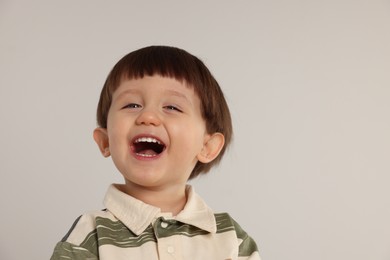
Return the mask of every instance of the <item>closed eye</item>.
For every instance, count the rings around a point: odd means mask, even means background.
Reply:
[[[130,109],[141,108],[142,106],[138,104],[134,103],[129,103],[131,104],[128,104],[121,109],[126,109],[126,108]]]
[[[183,112],[183,111],[175,106],[171,105],[166,106],[164,107],[165,109],[174,111]]]

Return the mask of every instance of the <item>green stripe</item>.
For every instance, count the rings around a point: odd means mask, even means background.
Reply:
[[[65,236],[63,238],[61,241],[61,242],[65,242],[68,238],[69,236],[73,231],[77,224],[81,218],[83,216],[79,216],[74,222],[72,226]]]
[[[196,227],[173,220],[165,220],[162,218],[158,218],[154,224],[154,228],[158,237],[159,238],[163,238],[172,236],[176,235],[180,235],[190,237],[192,237],[200,235],[206,235],[210,233],[206,231]],[[168,226],[164,228],[160,226],[162,222],[164,222],[168,224]]]
[[[243,240],[239,247],[239,256],[248,256],[252,255],[255,251],[259,251],[255,242],[241,227],[237,222],[232,219],[237,235],[238,238]]]
[[[218,214],[214,214],[215,216],[217,228],[217,233],[222,233],[230,231],[234,231],[234,224],[231,217],[226,213],[216,213]]]
[[[77,260],[97,260],[98,258],[96,255],[83,248],[73,245],[67,242],[58,242],[50,259],[51,260],[64,260],[68,259]]]
[[[138,247],[150,241],[157,242],[151,225],[142,233],[138,236],[129,230],[122,222],[118,221],[113,221],[107,218],[97,217],[96,220],[96,229],[89,233],[85,240],[84,240],[80,246],[85,248],[94,253],[98,254],[98,247],[106,244],[112,245],[123,248]]]

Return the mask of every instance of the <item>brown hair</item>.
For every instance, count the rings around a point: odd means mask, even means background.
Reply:
[[[150,46],[135,51],[128,54],[118,61],[109,74],[102,89],[97,110],[97,122],[100,127],[107,128],[107,118],[112,100],[112,95],[117,88],[124,79],[135,79],[156,74],[166,77],[174,78],[182,82],[185,81],[187,85],[194,88],[195,93],[199,96],[201,103],[201,112],[206,124],[206,128],[209,134],[219,132],[223,134],[225,139],[225,144],[217,158],[208,164],[198,162],[195,166],[190,176],[190,180],[201,173],[205,173],[209,171],[213,165],[219,163],[232,139],[233,132],[230,112],[222,91],[219,85],[208,69],[201,60],[189,53],[181,49],[175,47],[161,46]]]

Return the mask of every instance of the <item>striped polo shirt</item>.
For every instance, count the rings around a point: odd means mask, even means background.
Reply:
[[[252,238],[226,213],[215,214],[195,192],[191,186],[186,186],[187,202],[183,210],[176,216],[161,212],[159,208],[144,203],[120,191],[120,185],[113,185],[109,187],[104,200],[105,210],[92,212],[82,215],[77,219],[68,233],[55,247],[51,260],[62,259],[75,259],[80,260],[93,259],[112,260],[145,259],[151,260],[156,259],[197,259],[201,260],[246,259],[260,259],[256,244]]]

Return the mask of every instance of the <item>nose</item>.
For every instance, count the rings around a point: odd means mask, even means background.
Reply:
[[[161,124],[161,121],[158,115],[155,111],[147,110],[142,110],[138,116],[136,120],[136,124],[141,125],[152,125],[157,126]]]

